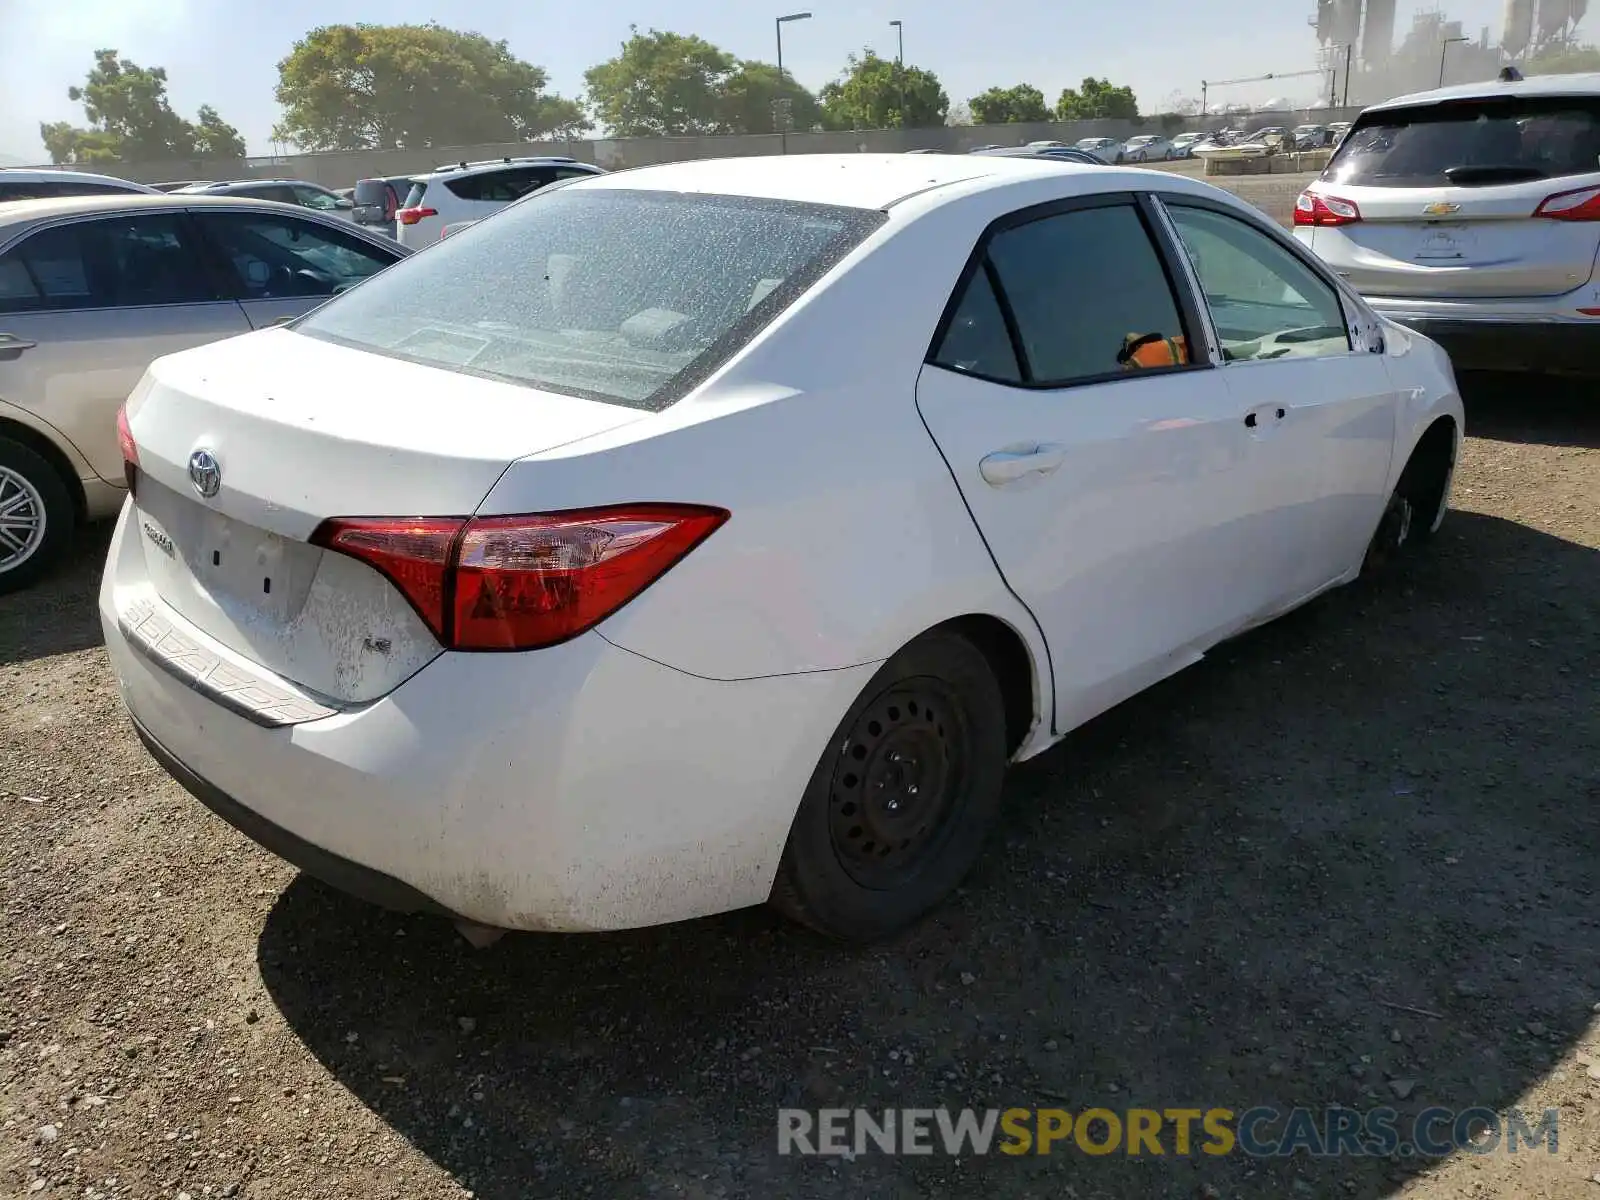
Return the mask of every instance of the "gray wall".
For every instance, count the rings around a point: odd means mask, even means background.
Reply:
[[[563,155],[615,169],[702,158],[752,156],[779,153],[781,140],[777,134],[754,135],[584,140],[449,147],[414,151],[337,152],[248,159],[244,162],[140,163],[100,169],[132,179],[152,183],[178,179],[280,177],[307,179],[333,188],[352,187],[358,178],[421,173],[448,162],[541,154]],[[1147,118],[1137,121],[1097,121],[817,133],[790,133],[787,138],[789,153],[901,152],[920,148],[962,152],[987,144],[1014,145],[1036,140],[1076,141],[1085,137],[1128,138],[1138,133],[1213,130],[1231,126],[1281,126],[1355,119],[1358,108],[1187,118]]]

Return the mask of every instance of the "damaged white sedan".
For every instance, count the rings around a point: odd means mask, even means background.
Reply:
[[[932,908],[971,868],[996,817],[1005,767],[1204,655],[1210,646],[1305,602],[1430,535],[1443,517],[1464,417],[1449,362],[1434,343],[1387,322],[1258,212],[1207,184],[1166,174],[982,156],[846,155],[695,161],[587,179],[526,199],[289,324],[157,361],[125,407],[120,432],[130,485],[99,598],[109,653],[137,730],[166,769],[223,818],[306,871],[371,900],[491,929],[602,930],[667,922],[769,901],[820,931],[852,940],[887,936]]]

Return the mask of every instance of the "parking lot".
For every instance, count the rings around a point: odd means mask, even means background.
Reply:
[[[1468,442],[1443,538],[1403,575],[1334,593],[1108,715],[1012,774],[1003,826],[962,894],[913,933],[872,951],[841,950],[759,912],[613,936],[514,936],[480,954],[440,922],[384,915],[304,879],[207,814],[152,764],[121,718],[92,605],[106,533],[94,531],[65,576],[0,603],[0,864],[7,892],[0,930],[0,1189],[49,1196],[600,1196],[1591,1197],[1600,1163],[1600,943],[1593,868],[1600,845],[1600,410],[1579,388],[1472,381]],[[1087,1156],[796,1160],[775,1154],[775,1109],[793,1106],[1317,1107],[1560,1107],[1559,1152],[1417,1160]]]

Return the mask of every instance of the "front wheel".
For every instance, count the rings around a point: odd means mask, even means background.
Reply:
[[[76,516],[69,492],[52,465],[28,446],[0,436],[0,595],[27,587],[43,576],[70,542]]]
[[[1007,751],[1001,690],[987,659],[968,641],[954,634],[935,632],[917,639],[883,665],[846,714],[817,765],[795,817],[771,896],[772,904],[788,916],[828,936],[863,943],[885,937],[913,923],[952,891],[975,863],[998,812]]]

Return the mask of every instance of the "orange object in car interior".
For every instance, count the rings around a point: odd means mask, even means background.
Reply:
[[[1128,334],[1117,361],[1126,368],[1149,368],[1184,365],[1189,362],[1186,340],[1182,335],[1169,337],[1156,333],[1143,334]]]

